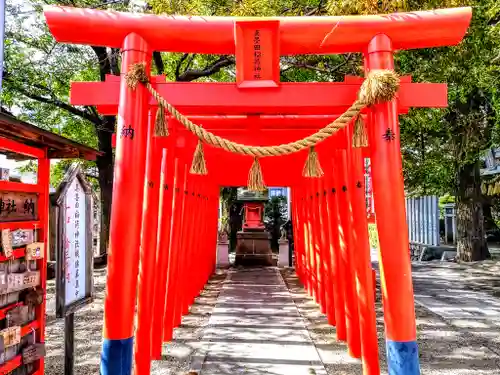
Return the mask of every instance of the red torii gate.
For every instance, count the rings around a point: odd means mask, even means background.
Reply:
[[[50,30],[58,41],[122,48],[122,72],[126,73],[132,64],[146,62],[148,72],[152,50],[197,53],[236,54],[237,83],[165,83],[163,77],[149,77],[150,81],[161,96],[193,121],[228,139],[254,145],[272,145],[299,139],[331,122],[333,114],[341,114],[355,99],[362,79],[347,76],[344,83],[279,83],[279,55],[363,52],[365,59],[365,71],[394,68],[393,53],[399,49],[435,47],[456,44],[461,40],[470,22],[471,9],[465,8],[373,16],[243,19],[224,17],[182,17],[143,15],[60,7],[46,7],[45,13]],[[214,269],[219,185],[245,186],[250,159],[211,148],[204,149],[210,174],[203,176],[188,175],[189,158],[198,141],[173,120],[168,137],[153,137],[154,121],[148,121],[156,112],[156,104],[143,85],[132,91],[124,78],[109,76],[104,83],[76,83],[72,84],[71,103],[79,105],[96,105],[103,114],[119,114],[107,292],[105,307],[104,338],[101,371],[104,375],[131,374],[135,296],[139,271],[138,318],[135,371],[140,375],[149,373],[150,358],[160,358],[161,340],[171,340],[172,331]],[[363,356],[364,374],[378,374],[379,370],[363,189],[362,152],[372,160],[373,187],[380,244],[381,276],[386,328],[389,374],[410,375],[419,373],[414,311],[397,116],[411,107],[446,107],[446,86],[441,84],[415,84],[403,76],[397,100],[372,106],[366,113],[371,147],[363,151],[351,148],[349,136],[352,129],[341,130],[317,147],[325,174],[324,178],[306,181],[300,176],[305,152],[263,159],[261,163],[266,182],[276,186],[291,186],[298,275],[337,329],[338,339],[347,340],[350,353],[356,357]],[[257,29],[260,34],[258,70],[253,62],[256,52],[253,39]],[[195,227],[201,232],[198,237],[189,234]],[[241,120],[230,115],[248,117]]]
[[[323,115],[327,113],[341,113],[353,103],[362,81],[361,77],[346,76],[345,83],[283,83],[279,92],[263,90],[257,94],[254,90],[243,90],[235,84],[219,83],[187,83],[165,82],[164,76],[150,77],[159,92],[173,105],[188,116],[191,120],[217,135],[227,137],[233,141],[255,145],[270,145],[288,142],[307,136],[334,120],[338,115]],[[71,103],[75,105],[96,105],[102,114],[116,115],[118,111],[120,77],[108,75],[105,82],[72,82],[71,87]],[[447,107],[447,84],[425,83],[411,83],[411,77],[404,75],[398,97],[398,113],[403,114],[411,107]],[[222,150],[214,149],[207,152],[206,158],[209,165],[217,165],[216,161],[228,167],[223,169],[212,168],[212,173],[216,174],[215,180],[221,186],[245,186],[247,179],[247,171],[251,161],[245,156],[230,154]],[[301,169],[291,171],[280,168],[283,163],[282,157],[261,160],[263,170],[273,172],[266,174],[266,182],[271,186],[289,186],[302,178]],[[181,126],[177,138],[178,150],[191,157],[198,140],[188,131]],[[303,154],[285,156],[293,159],[292,163],[301,165],[305,157]],[[318,146],[318,153],[332,148],[328,140]],[[156,107],[157,103],[150,97],[150,107]],[[173,128],[177,121],[173,118],[170,122]],[[346,148],[345,141],[336,147]],[[227,169],[232,171],[230,176],[226,173]],[[243,116],[234,114],[254,114]],[[278,113],[282,115],[268,115]]]

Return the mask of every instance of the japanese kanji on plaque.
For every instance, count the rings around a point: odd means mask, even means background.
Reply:
[[[62,317],[75,311],[92,300],[92,277],[93,261],[91,237],[92,233],[91,220],[91,191],[78,166],[72,166],[68,172],[56,195],[57,213],[58,217],[57,224],[58,228],[57,233],[57,313],[58,317]]]

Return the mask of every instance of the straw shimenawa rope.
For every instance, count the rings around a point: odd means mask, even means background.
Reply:
[[[159,104],[172,114],[174,118],[205,143],[235,153],[253,156],[258,158],[263,157],[285,155],[308,149],[323,141],[339,130],[347,126],[352,120],[358,116],[363,108],[379,103],[391,101],[394,97],[399,88],[400,78],[393,70],[374,70],[369,72],[360,89],[357,100],[341,115],[334,121],[313,134],[295,142],[273,146],[250,146],[230,141],[214,134],[193,123],[162,97],[151,84],[145,70],[145,63],[132,64],[126,76],[126,82],[130,88],[135,89],[140,82],[144,85]]]
[[[399,88],[400,78],[393,70],[374,70],[369,72],[358,93],[357,100],[341,115],[334,121],[313,134],[295,142],[273,146],[250,146],[234,142],[215,135],[192,122],[163,98],[150,83],[146,70],[144,62],[131,65],[129,70],[125,77],[127,85],[132,89],[136,88],[139,83],[143,84],[159,104],[160,113],[156,120],[156,133],[161,136],[168,134],[166,123],[163,112],[165,109],[171,113],[173,117],[196,136],[199,140],[192,162],[191,173],[196,174],[207,174],[207,170],[202,146],[203,142],[230,152],[253,156],[254,161],[250,170],[248,180],[248,189],[255,191],[260,191],[265,189],[259,158],[263,157],[285,155],[309,149],[309,154],[302,174],[307,177],[321,177],[323,173],[314,147],[318,144],[349,124],[353,119],[357,119],[353,140],[353,147],[367,147],[366,130],[360,116],[362,109],[371,105],[392,100]]]

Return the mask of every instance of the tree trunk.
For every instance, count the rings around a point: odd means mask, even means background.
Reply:
[[[103,256],[107,255],[109,240],[109,230],[111,210],[114,169],[114,160],[111,140],[116,121],[116,116],[106,116],[104,126],[97,131],[99,144],[99,150],[105,154],[97,158],[96,163],[99,174],[99,184],[101,196],[101,216],[100,239],[100,255]]]
[[[456,196],[457,218],[457,255],[459,260],[467,262],[484,260],[490,257],[484,231],[484,221],[479,171],[479,162],[459,166],[457,172],[457,192]]]

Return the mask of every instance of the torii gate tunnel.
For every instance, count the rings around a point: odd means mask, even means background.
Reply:
[[[245,186],[252,158],[209,146],[204,149],[208,175],[189,174],[189,165],[199,139],[173,118],[168,118],[169,136],[155,136],[154,128],[158,102],[143,83],[132,89],[124,77],[133,64],[143,63],[150,86],[179,112],[204,129],[229,140],[250,145],[268,146],[299,140],[319,130],[346,111],[355,100],[363,78],[347,76],[343,82],[321,83],[280,83],[280,56],[306,54],[363,53],[365,73],[394,69],[395,50],[445,46],[460,43],[471,20],[471,8],[463,8],[372,16],[253,18],[160,16],[48,6],[44,11],[51,33],[61,42],[122,48],[122,77],[107,76],[105,82],[74,82],[71,87],[71,104],[96,106],[101,114],[118,114],[115,166],[101,368],[101,375],[130,375],[134,363],[136,375],[150,374],[151,360],[161,358],[161,343],[172,339],[172,332],[215,269],[219,186]],[[320,178],[303,178],[302,169],[307,151],[261,159],[262,175],[269,186],[291,186],[296,271],[309,293],[313,295],[353,357],[362,358],[364,374],[380,374],[364,191],[363,157],[371,158],[374,202],[380,247],[379,254],[389,375],[412,375],[420,373],[405,207],[398,120],[411,107],[446,107],[447,85],[438,83],[412,83],[410,76],[403,76],[395,99],[363,108],[362,116],[368,129],[369,147],[353,148],[350,139],[353,130],[350,124],[315,147],[325,175]],[[236,55],[236,83],[167,83],[164,76],[149,76],[152,51]],[[134,324],[136,303],[138,308],[136,330]]]

